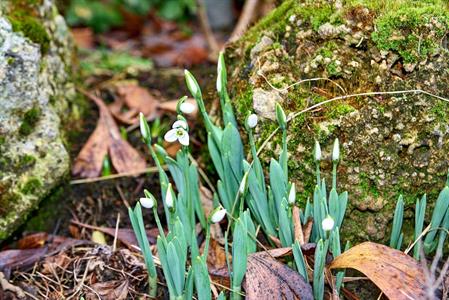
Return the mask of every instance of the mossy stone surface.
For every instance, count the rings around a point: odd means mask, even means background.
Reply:
[[[293,113],[335,97],[370,92],[388,92],[420,89],[442,97],[449,96],[449,57],[446,34],[449,30],[449,6],[446,1],[433,0],[419,1],[410,0],[386,1],[355,0],[339,1],[306,1],[286,0],[279,7],[253,27],[238,41],[227,49],[231,94],[241,123],[256,100],[254,90],[261,90],[279,95],[283,106],[288,113]],[[402,193],[410,210],[416,198],[428,192],[428,201],[432,206],[438,193],[444,186],[449,165],[449,103],[421,93],[395,93],[352,97],[329,103],[299,116],[290,122],[288,138],[291,178],[296,182],[303,201],[312,195],[314,183],[314,164],[311,152],[316,138],[322,145],[324,158],[321,165],[329,181],[332,164],[330,160],[333,139],[340,138],[342,159],[339,167],[339,191],[349,191],[349,204],[343,230],[344,237],[351,240],[365,240],[386,241],[389,237],[389,230],[397,197]],[[259,146],[278,125],[272,120],[262,118],[257,128]],[[279,135],[270,140],[262,154],[264,161],[279,156]]]
[[[59,185],[69,172],[69,156],[64,144],[65,132],[62,125],[71,120],[76,104],[76,96],[71,71],[73,47],[68,28],[62,16],[58,14],[52,0],[7,0],[0,3],[0,184],[0,240],[5,239],[26,220],[29,215],[49,193]]]

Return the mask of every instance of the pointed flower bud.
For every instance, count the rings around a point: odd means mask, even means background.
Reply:
[[[173,193],[172,185],[173,184],[169,183],[166,194],[165,201],[168,208],[172,208],[174,204]]]
[[[279,103],[276,103],[276,117],[278,122],[281,129],[284,130],[286,129],[287,119],[284,111]]]
[[[332,161],[336,162],[337,161],[339,160],[340,152],[339,144],[339,140],[337,137],[334,142],[332,156]]]
[[[322,222],[322,227],[324,231],[331,231],[333,228],[335,223],[333,218],[329,215],[327,215],[327,216]]]
[[[317,163],[318,162],[321,160],[321,148],[319,143],[316,139],[315,142],[314,155],[314,159]]]
[[[217,67],[217,75],[216,88],[219,94],[220,93],[221,93],[224,87],[223,86],[224,83],[226,83],[227,77],[225,64],[223,52],[220,52]]]
[[[151,142],[151,134],[149,126],[143,113],[141,111],[139,115],[140,131],[143,138],[146,142]]]
[[[197,109],[197,106],[195,104],[186,101],[181,104],[180,105],[180,111],[185,114],[190,114],[194,113]]]
[[[223,207],[219,206],[212,212],[211,218],[211,222],[214,223],[218,223],[222,221],[225,216],[227,212]]]
[[[192,74],[187,70],[184,71],[185,75],[186,83],[188,88],[191,93],[195,98],[200,97],[200,89],[196,80]]]
[[[289,204],[293,205],[295,203],[296,199],[296,190],[295,183],[292,183],[290,188],[288,196],[288,200]]]
[[[246,171],[244,175],[240,184],[239,189],[240,190],[238,190],[240,194],[244,194],[245,190],[246,191],[248,180],[249,171]]]
[[[151,198],[142,197],[139,201],[141,205],[145,208],[149,208],[149,209],[153,208],[153,207],[155,203],[153,198]]]

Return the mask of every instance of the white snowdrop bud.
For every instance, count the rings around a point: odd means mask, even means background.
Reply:
[[[294,204],[296,200],[296,190],[295,183],[292,183],[290,188],[288,196],[288,200],[289,204]]]
[[[337,137],[334,142],[332,156],[332,161],[334,161],[334,162],[339,160],[340,152],[339,144],[339,140]]]
[[[187,102],[183,102],[180,106],[180,110],[185,114],[191,114],[196,111],[196,105],[192,104],[194,103]]]
[[[155,203],[155,202],[153,198],[149,198],[143,197],[142,199],[141,197],[139,201],[141,205],[145,208],[152,209]]]
[[[192,74],[187,70],[184,71],[187,85],[188,88],[194,97],[196,97],[198,92],[199,92],[199,88],[197,83]]]
[[[247,124],[249,128],[254,128],[256,127],[258,122],[258,118],[256,114],[252,114],[248,116],[247,120]]]
[[[211,218],[211,222],[214,223],[218,223],[222,221],[225,216],[227,212],[223,207],[218,207],[213,213]]]
[[[334,225],[334,219],[329,215],[324,219],[323,219],[322,223],[322,227],[324,231],[331,231],[333,229]]]
[[[149,127],[145,117],[143,113],[141,112],[140,111],[139,115],[140,131],[143,138],[147,141],[151,139],[151,135]]]
[[[245,172],[245,173],[240,184],[239,189],[239,193],[242,194],[244,193],[247,187],[247,184],[249,172]]]
[[[173,193],[173,191],[171,183],[168,186],[165,199],[166,204],[168,208],[172,208],[174,204]]]

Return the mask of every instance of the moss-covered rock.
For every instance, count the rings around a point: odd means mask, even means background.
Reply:
[[[69,31],[62,17],[58,13],[52,0],[7,0],[0,3],[0,183],[0,240],[4,239],[25,220],[29,214],[49,192],[59,185],[69,170],[69,157],[64,145],[64,134],[61,124],[69,120],[76,95],[70,72],[73,52]]]
[[[369,92],[386,92],[412,90],[423,90],[442,97],[449,96],[449,57],[446,34],[449,30],[449,7],[446,1],[432,0],[387,0],[306,1],[288,0],[252,28],[237,42],[229,47],[227,53],[230,64],[232,94],[240,122],[246,115],[249,107],[257,108],[261,101],[280,101],[288,113],[296,112],[334,97]],[[345,237],[386,241],[397,197],[403,192],[409,208],[418,196],[427,192],[431,203],[444,185],[449,164],[447,157],[449,150],[449,104],[428,94],[407,92],[390,94],[360,95],[325,104],[314,110],[298,116],[289,125],[290,166],[292,178],[303,193],[303,200],[312,194],[314,183],[312,153],[315,138],[324,146],[323,153],[327,159],[321,163],[328,175],[331,167],[330,154],[333,139],[339,137],[342,147],[342,161],[339,167],[339,190],[349,190],[350,202],[343,230]],[[271,120],[265,119],[258,127],[259,145],[278,126]],[[261,155],[267,160],[279,152],[279,137],[274,137]],[[270,100],[257,98],[262,91],[279,95],[279,100],[272,96]],[[263,111],[265,117],[271,112]]]

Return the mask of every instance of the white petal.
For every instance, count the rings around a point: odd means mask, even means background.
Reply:
[[[173,129],[179,128],[183,128],[183,129],[187,130],[187,126],[188,127],[186,122],[182,120],[178,120],[174,122],[172,126]]]
[[[152,208],[154,205],[154,200],[151,198],[140,198],[140,200],[139,200],[141,205],[146,208]]]
[[[322,227],[324,231],[331,231],[333,229],[334,225],[334,221],[332,217],[328,215],[325,219],[323,219],[322,223]]]
[[[250,114],[252,115],[248,116],[247,122],[249,127],[252,128],[256,127],[256,126],[258,122],[258,118],[256,114]]]
[[[139,118],[140,128],[141,134],[144,139],[148,139],[150,138],[150,134],[148,125],[146,122],[146,120],[144,115],[141,111],[139,114]]]
[[[177,129],[172,129],[168,131],[164,136],[164,140],[168,142],[173,142],[177,140],[177,133],[176,135]]]
[[[212,215],[211,219],[212,223],[217,223],[221,222],[226,214],[227,211],[224,208],[217,211]]]
[[[187,146],[189,145],[189,136],[187,132],[185,130],[184,133],[182,136],[178,137],[178,140],[182,145]]]
[[[184,113],[186,114],[190,114],[196,111],[196,105],[192,104],[194,103],[187,102],[183,102],[180,106],[180,110]]]

